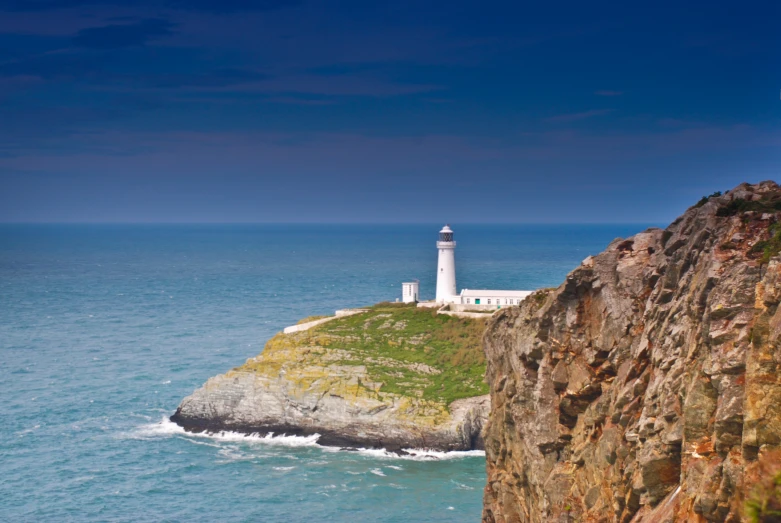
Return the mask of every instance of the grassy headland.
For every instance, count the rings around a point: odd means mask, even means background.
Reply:
[[[246,363],[241,369],[266,373],[275,371],[272,354],[276,350],[288,350],[292,347],[301,348],[301,358],[310,363],[317,359],[342,366],[362,366],[369,377],[357,385],[378,394],[387,393],[419,398],[447,405],[457,399],[488,394],[488,388],[484,380],[485,360],[480,341],[486,320],[437,315],[435,310],[418,308],[413,304],[381,303],[368,308],[367,312],[332,320],[303,332],[290,334],[279,334],[269,341],[263,355]]]

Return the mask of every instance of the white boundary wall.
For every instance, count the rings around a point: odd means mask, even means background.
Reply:
[[[353,315],[358,313],[367,312],[367,309],[343,309],[335,311],[335,316],[332,316],[315,320],[301,324],[290,326],[283,329],[283,334],[288,334],[300,332],[308,330],[318,325],[331,321],[335,319]]]

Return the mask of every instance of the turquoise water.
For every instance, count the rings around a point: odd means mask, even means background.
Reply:
[[[434,296],[436,226],[1,226],[0,238],[0,520],[5,521],[443,521],[479,521],[485,472],[481,455],[453,455],[404,459],[375,452],[350,452],[318,447],[312,439],[187,436],[165,420],[182,399],[211,376],[226,371],[260,352],[266,339],[301,317],[400,297],[400,281],[419,278],[423,298]],[[556,285],[586,256],[601,251],[611,239],[639,231],[640,225],[614,226],[454,226],[458,243],[456,254],[459,288],[536,288]]]

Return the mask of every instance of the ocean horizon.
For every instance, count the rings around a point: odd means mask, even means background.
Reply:
[[[422,299],[434,298],[437,224],[0,224],[0,295],[2,299],[0,382],[3,448],[0,469],[0,519],[11,521],[122,521],[159,520],[448,522],[479,520],[486,472],[481,452],[447,453],[423,452],[401,457],[380,450],[346,451],[318,446],[315,437],[255,437],[226,433],[209,436],[188,434],[167,420],[182,399],[214,375],[221,374],[260,353],[266,340],[303,317],[400,298],[402,280],[419,279]],[[533,289],[558,286],[585,257],[601,252],[615,237],[626,237],[654,225],[638,224],[451,224],[456,234],[457,288]]]

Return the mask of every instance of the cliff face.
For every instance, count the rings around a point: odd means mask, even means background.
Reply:
[[[690,209],[665,230],[650,229],[626,240],[616,240],[601,254],[588,258],[555,290],[537,292],[519,306],[494,315],[484,338],[492,409],[485,433],[488,472],[483,519],[490,522],[601,521],[738,521],[758,463],[772,459],[781,442],[781,350],[777,347],[781,328],[781,263],[774,256],[781,192],[774,182],[753,185],[744,184],[722,196],[715,196]]]
[[[190,431],[228,431],[305,435],[320,434],[319,444],[339,446],[380,447],[396,451],[405,448],[425,448],[439,450],[468,450],[482,447],[481,431],[488,411],[488,399],[483,381],[484,357],[479,343],[484,321],[453,318],[410,307],[381,306],[353,316],[336,319],[303,332],[278,335],[268,342],[262,354],[238,368],[211,379],[183,401],[171,419]]]

